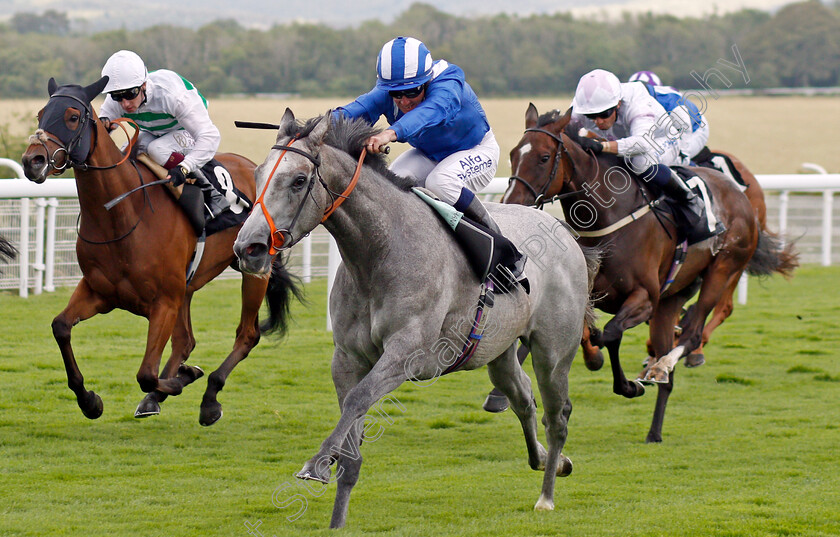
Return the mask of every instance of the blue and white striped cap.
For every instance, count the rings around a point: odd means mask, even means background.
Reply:
[[[432,71],[432,57],[427,47],[420,41],[414,38],[400,36],[385,44],[379,54],[377,61],[377,87],[386,91],[395,91],[413,88],[421,85],[431,79]]]

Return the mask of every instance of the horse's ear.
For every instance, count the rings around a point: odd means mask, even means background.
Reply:
[[[96,96],[100,94],[107,84],[110,78],[106,75],[101,78],[97,81],[83,89],[87,97],[89,102],[93,100]]]
[[[55,79],[51,77],[49,81],[48,82],[48,95],[51,97],[58,87],[58,84]]]
[[[281,133],[288,132],[291,125],[295,123],[295,117],[291,109],[287,107],[282,117],[280,122],[279,129]]]
[[[529,106],[526,112],[526,128],[532,128],[536,126],[539,115],[536,107],[533,103],[529,103]]]
[[[317,123],[310,133],[308,137],[312,140],[319,144],[322,144],[328,128],[330,124],[329,119],[331,115],[331,110],[328,110],[327,113],[319,118]]]

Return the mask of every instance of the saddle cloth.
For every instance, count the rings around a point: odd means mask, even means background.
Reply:
[[[723,225],[718,220],[713,210],[713,200],[712,195],[705,183],[698,175],[689,168],[678,166],[671,166],[697,195],[689,204],[678,203],[666,198],[668,205],[678,224],[678,241],[687,240],[689,245],[699,242],[718,234],[724,230]]]
[[[230,206],[214,218],[207,208],[210,203],[211,192],[204,190],[205,204],[205,216],[206,222],[205,232],[207,236],[240,224],[247,218],[253,205],[252,201],[243,193],[235,187],[232,176],[217,159],[212,159],[203,166],[200,171],[212,186],[225,197]]]
[[[694,158],[694,162],[699,166],[717,170],[721,172],[735,183],[741,191],[745,191],[748,187],[734,164],[731,160],[729,156],[713,152],[705,146]]]

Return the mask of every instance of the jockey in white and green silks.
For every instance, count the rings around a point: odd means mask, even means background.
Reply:
[[[220,144],[220,133],[210,118],[206,100],[190,82],[173,71],[162,69],[148,73],[143,61],[136,53],[126,50],[121,50],[111,56],[103,67],[102,75],[110,78],[102,93],[108,94],[99,112],[101,118],[127,117],[136,122],[140,129],[138,140],[138,153],[147,153],[156,162],[169,170],[176,186],[183,181],[183,177],[199,169],[213,158]]]

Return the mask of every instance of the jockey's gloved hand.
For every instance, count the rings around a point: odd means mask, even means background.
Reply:
[[[169,171],[169,177],[174,187],[182,186],[186,181],[186,176],[188,172],[183,166],[176,166]]]
[[[581,138],[580,143],[581,147],[585,150],[590,151],[595,154],[601,153],[603,149],[603,144],[599,141],[588,137],[586,138]]]

